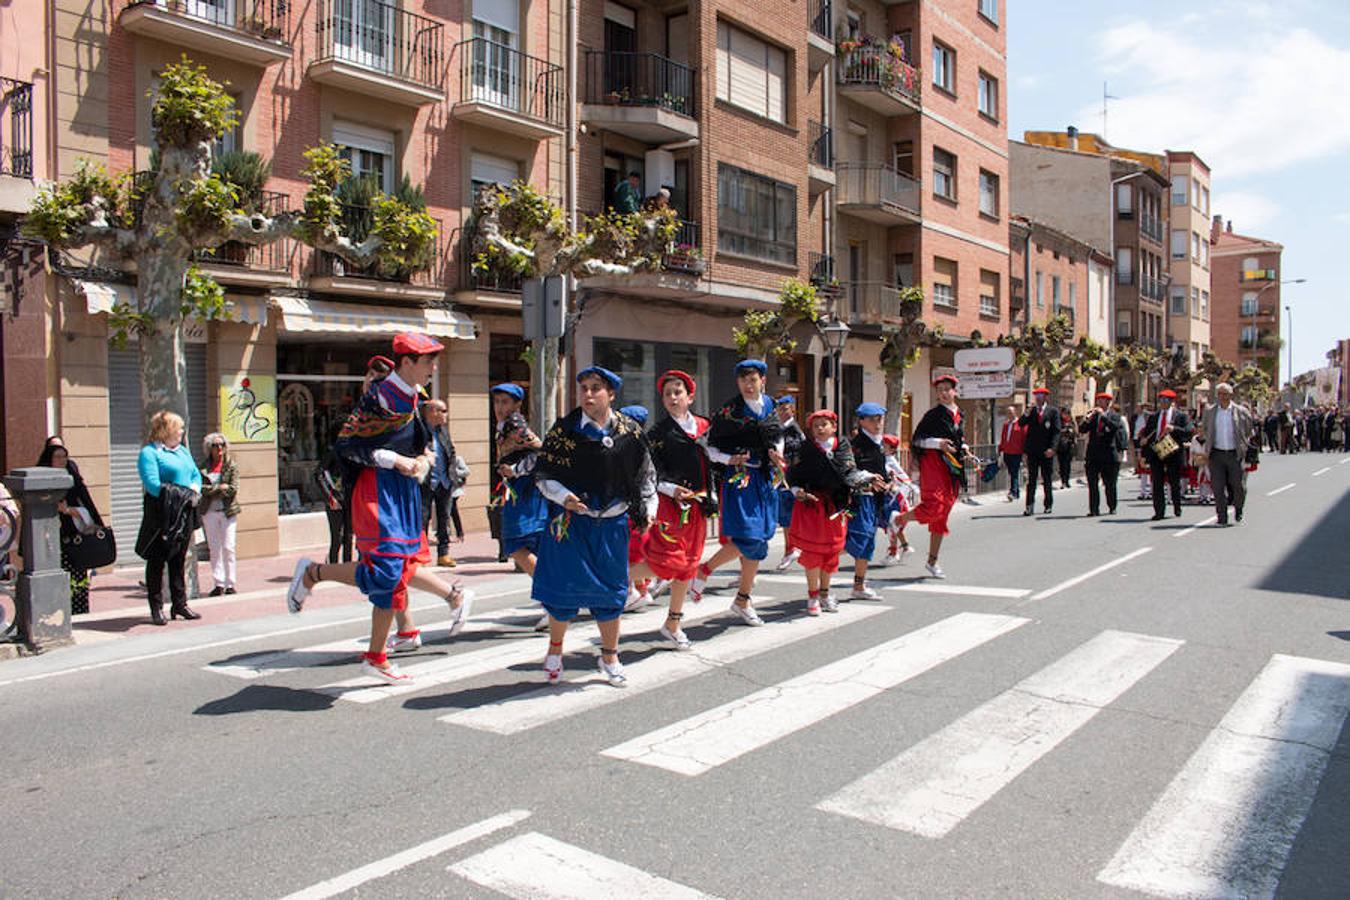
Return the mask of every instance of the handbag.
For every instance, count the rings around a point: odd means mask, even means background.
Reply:
[[[62,547],[67,566],[74,571],[85,571],[100,568],[111,564],[115,561],[117,554],[115,537],[112,527],[100,526],[86,534],[78,533],[62,536]]]

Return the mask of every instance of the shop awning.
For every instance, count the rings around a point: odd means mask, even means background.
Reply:
[[[91,315],[110,312],[117,303],[136,307],[136,288],[129,285],[71,279],[76,292],[86,297],[86,310]],[[262,325],[266,323],[268,311],[268,298],[264,296],[244,296],[227,294],[228,320],[251,325]]]
[[[282,331],[333,334],[390,335],[405,331],[420,331],[434,336],[472,340],[475,336],[474,324],[470,318],[450,310],[435,308],[413,308],[366,305],[292,297],[278,297],[275,302],[282,316],[280,326]]]

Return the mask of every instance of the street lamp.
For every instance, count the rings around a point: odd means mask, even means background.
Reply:
[[[1263,286],[1257,291],[1252,308],[1252,361],[1254,365],[1258,360],[1259,352],[1259,305],[1262,294],[1272,288],[1288,284],[1306,284],[1307,278],[1298,278],[1278,281],[1272,281]],[[1276,380],[1278,380],[1278,366],[1277,364]]]
[[[1285,308],[1288,318],[1288,328],[1289,336],[1287,344],[1289,349],[1288,356],[1288,379],[1287,383],[1292,384],[1293,380],[1292,333],[1292,309],[1290,305],[1286,305]]]
[[[841,389],[842,380],[841,361],[842,351],[851,330],[847,324],[840,319],[836,318],[820,329],[826,345],[830,351],[832,358],[831,371],[834,383],[834,406],[836,413],[840,412],[842,394]]]

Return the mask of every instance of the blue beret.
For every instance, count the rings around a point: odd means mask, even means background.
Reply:
[[[736,364],[735,369],[738,375],[745,369],[752,369],[756,370],[763,376],[767,376],[767,365],[765,361],[757,359],[743,359]]]
[[[649,412],[647,408],[641,405],[630,405],[620,409],[621,413],[635,420],[640,424],[645,424],[649,417]]]
[[[612,390],[617,391],[621,390],[623,382],[621,377],[609,370],[601,366],[593,365],[584,369],[577,373],[576,380],[578,383],[588,376],[597,376],[609,384]]]
[[[885,407],[875,402],[866,402],[859,405],[855,411],[855,414],[860,417],[884,416],[886,412]]]
[[[523,401],[525,396],[525,392],[519,385],[512,383],[502,383],[492,387],[489,393],[502,393],[512,397],[517,400]]]
[[[796,400],[794,396],[790,394],[785,394],[775,401],[776,405],[795,405]]]

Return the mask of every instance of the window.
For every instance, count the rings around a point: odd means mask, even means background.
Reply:
[[[1184,260],[1187,256],[1187,236],[1186,232],[1174,229],[1171,233],[1171,257],[1175,260]]]
[[[795,264],[797,257],[796,188],[725,164],[718,164],[718,249],[728,253],[739,254],[784,264]]]
[[[990,316],[998,316],[1000,312],[1000,278],[997,272],[981,269],[980,274],[980,301],[979,311],[981,315]]]
[[[1200,318],[1200,288],[1192,286],[1190,290],[1191,302],[1191,318]]]
[[[1116,189],[1117,209],[1118,215],[1123,218],[1128,218],[1133,216],[1133,195],[1131,187],[1127,184],[1119,184]]]
[[[1186,205],[1188,197],[1188,177],[1184,175],[1178,175],[1173,177],[1172,182],[1172,205]]]
[[[1077,299],[1076,283],[1070,282],[1068,289],[1068,309],[1071,316],[1076,315]]]
[[[787,59],[784,51],[723,22],[718,22],[717,75],[717,98],[777,122],[786,122],[786,83]]]
[[[1256,344],[1257,338],[1257,327],[1253,325],[1247,325],[1242,327],[1241,336],[1241,341],[1244,347],[1251,348]]]
[[[215,159],[224,154],[243,149],[242,132],[242,124],[243,102],[242,94],[231,94],[235,109],[240,113],[240,120],[232,127],[221,135],[211,146],[211,158]]]
[[[909,140],[895,142],[894,147],[894,167],[896,171],[914,178],[913,142]]]
[[[1201,257],[1201,249],[1200,251],[1201,242],[1199,234],[1195,232],[1191,232],[1192,242],[1192,257],[1195,262],[1199,262]]]
[[[473,153],[471,157],[470,179],[473,197],[484,186],[494,184],[508,185],[519,176],[519,165],[515,161],[485,154]]]
[[[956,54],[953,49],[934,40],[932,53],[933,71],[933,85],[951,94],[955,94],[955,70]]]
[[[900,287],[910,287],[915,286],[913,271],[913,254],[906,253],[894,255],[893,264],[895,284]]]
[[[847,14],[846,23],[847,36],[849,40],[858,40],[864,35],[862,15],[854,10],[849,10]]]
[[[1208,217],[1210,209],[1210,192],[1208,188],[1202,186],[1201,191],[1202,199],[1201,211]]]
[[[1175,316],[1185,316],[1187,303],[1186,300],[1186,289],[1184,285],[1172,285],[1170,292],[1170,313]]]
[[[1201,290],[1200,309],[1200,316],[1202,320],[1209,321],[1209,304],[1210,296],[1208,291]]]
[[[1128,312],[1121,312],[1118,317],[1116,334],[1117,338],[1125,339],[1129,339],[1133,337],[1132,321],[1131,316]]]
[[[956,172],[957,158],[952,154],[935,146],[933,153],[933,189],[935,196],[955,201],[956,197]]]
[[[934,257],[934,270],[933,301],[935,306],[950,309],[957,309],[957,275],[958,269],[956,261],[938,257]]]
[[[1051,279],[1052,309],[1057,313],[1062,306],[1061,277],[1057,275],[1053,275]]]
[[[1037,308],[1044,308],[1044,290],[1043,273],[1038,269],[1035,274],[1035,304]]]
[[[1133,282],[1133,269],[1131,248],[1126,247],[1117,248],[1116,259],[1116,263],[1117,279],[1118,283],[1129,284]]]
[[[1258,297],[1257,292],[1247,292],[1243,294],[1241,305],[1241,311],[1240,315],[1244,317],[1252,317],[1257,315],[1258,303]]]
[[[1201,263],[1203,267],[1208,268],[1210,260],[1210,246],[1207,239],[1202,238],[1200,247],[1201,251]]]
[[[393,193],[395,175],[394,166],[395,137],[393,133],[350,123],[334,122],[331,141],[338,146],[339,155],[350,163],[352,178],[371,177],[384,193]]]
[[[982,71],[979,74],[978,106],[979,112],[991,119],[997,120],[999,115],[998,88],[998,80]]]
[[[980,199],[980,212],[985,215],[997,218],[999,211],[999,176],[981,169],[979,175]]]
[[[978,0],[978,10],[981,16],[997,26],[998,23],[998,0]]]
[[[505,108],[516,108],[520,99],[520,75],[517,70],[519,63],[514,51],[516,44],[514,4],[496,4],[490,7],[485,4],[475,3],[475,20],[472,24],[475,41],[473,49],[472,89],[474,99]]]
[[[1192,205],[1198,209],[1201,207],[1201,186],[1198,181],[1192,181]]]

